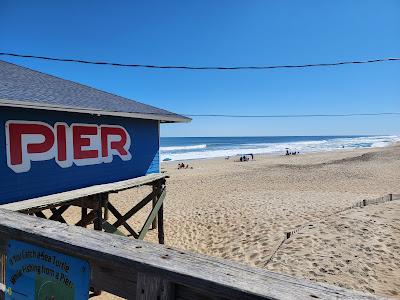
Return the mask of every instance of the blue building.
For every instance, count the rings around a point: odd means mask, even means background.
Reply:
[[[115,182],[160,172],[159,147],[160,123],[189,122],[189,118],[86,86],[6,62],[0,60],[0,142],[2,151],[0,151],[0,204],[13,202],[105,183]]]

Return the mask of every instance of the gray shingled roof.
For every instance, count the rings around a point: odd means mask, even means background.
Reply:
[[[39,109],[71,111],[75,112],[96,114],[113,115],[127,117],[159,120],[165,122],[189,122],[189,118],[122,97],[71,81],[63,79],[0,60],[0,106],[25,107]]]

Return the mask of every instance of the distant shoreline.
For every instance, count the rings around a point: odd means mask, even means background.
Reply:
[[[307,155],[319,154],[328,153],[339,153],[360,152],[358,151],[365,152],[371,150],[387,149],[388,148],[400,146],[400,141],[383,146],[375,147],[351,148],[347,148],[327,150],[301,152],[295,155],[291,155],[288,157],[296,157],[296,155],[302,156]],[[161,160],[161,163],[166,165],[175,164],[180,162],[193,161],[202,161],[217,160],[215,161],[225,160],[228,156],[224,157],[220,156],[218,157],[192,158],[176,160],[172,160],[166,161]],[[255,159],[258,157],[275,157],[286,156],[284,149],[281,154],[279,153],[261,153],[253,154]],[[229,155],[229,160],[233,160],[240,158],[240,154],[236,155],[230,156]],[[249,154],[251,153],[246,153]]]
[[[227,137],[165,138],[161,139],[160,154],[160,160],[165,162],[165,159],[172,161],[183,161],[197,159],[206,159],[220,157],[234,157],[247,154],[262,155],[279,155],[283,154],[288,150],[291,152],[309,153],[335,151],[335,150],[384,147],[400,141],[400,135],[372,136],[279,136],[257,137]]]

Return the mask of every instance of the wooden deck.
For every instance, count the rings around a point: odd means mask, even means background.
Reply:
[[[81,208],[81,219],[73,225],[84,227],[93,224],[95,230],[124,235],[118,228],[123,226],[127,231],[129,236],[138,239],[144,239],[147,233],[151,229],[158,229],[158,237],[159,243],[164,244],[163,207],[163,203],[166,193],[166,181],[167,175],[162,173],[157,173],[122,181],[112,183],[97,185],[50,195],[7,204],[0,205],[0,208],[12,211],[16,211],[37,216],[38,217],[58,221],[64,223],[69,223],[62,215],[72,206],[76,206]],[[132,203],[132,207],[126,212],[119,212],[109,199],[109,194],[138,187],[144,185],[152,186],[152,191],[143,199],[137,203]],[[152,208],[139,232],[137,232],[126,222],[147,205],[152,205]],[[108,217],[110,213],[114,215],[117,220],[112,224],[108,222]],[[51,215],[47,217],[44,211],[51,210]]]
[[[109,193],[113,193],[136,187],[152,183],[166,178],[168,175],[161,173],[157,173],[118,182],[98,185],[83,188],[50,195],[31,199],[28,199],[12,203],[1,205],[0,206],[2,208],[13,211],[30,212],[41,210],[48,208],[54,207],[73,202],[77,199],[100,194]]]
[[[10,238],[34,244],[69,255],[87,260],[92,268],[91,285],[97,289],[106,291],[118,296],[130,299],[195,299],[215,300],[230,299],[371,299],[378,299],[377,297],[342,288],[314,283],[289,276],[275,273],[224,260],[173,249],[162,245],[153,244],[116,235],[82,228],[6,210],[0,208],[0,252],[5,254],[7,242]],[[4,278],[4,273],[0,273],[0,279]]]

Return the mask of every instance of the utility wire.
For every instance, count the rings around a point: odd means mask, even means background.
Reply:
[[[4,56],[25,58],[29,58],[45,60],[65,62],[70,62],[86,64],[100,65],[104,65],[122,67],[142,68],[155,69],[163,69],[206,70],[258,70],[273,69],[296,68],[326,67],[354,64],[365,64],[383,62],[400,61],[400,58],[383,58],[367,60],[351,61],[343,61],[331,63],[302,64],[300,65],[285,65],[263,66],[235,66],[231,67],[219,66],[176,66],[156,65],[134,64],[116,63],[112,62],[96,61],[90,61],[74,59],[60,58],[40,56],[18,54],[14,53],[0,52],[0,55]]]
[[[381,112],[379,113],[359,113],[337,114],[304,114],[282,115],[248,115],[214,114],[181,114],[188,117],[211,117],[234,118],[302,118],[325,117],[342,117],[365,116],[381,116],[400,115],[400,112]]]
[[[293,68],[323,67],[353,64],[361,64],[382,62],[395,61],[400,61],[400,58],[387,58],[359,61],[345,61],[333,63],[308,64],[302,65],[263,66],[253,66],[231,67],[205,67],[183,66],[163,66],[151,65],[131,64],[127,64],[107,62],[100,62],[79,60],[75,59],[55,58],[49,57],[0,52],[0,55],[4,56],[28,58],[56,61],[100,65],[106,65],[122,67],[147,68],[160,69],[177,69],[200,70],[231,70],[254,69],[270,69]],[[222,114],[180,114],[189,117],[206,117],[229,118],[303,118],[326,117],[342,117],[365,116],[389,116],[400,115],[400,112],[380,112],[376,113],[363,113],[329,114],[304,114],[282,115],[244,115]],[[162,113],[165,115],[177,116],[174,113]],[[154,114],[161,114],[159,113],[144,113],[149,115]]]

